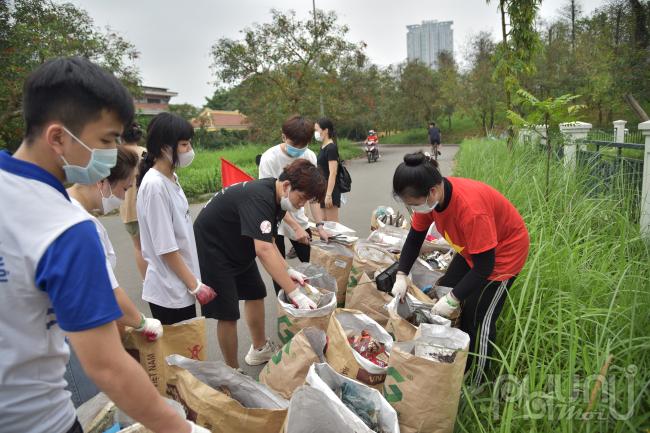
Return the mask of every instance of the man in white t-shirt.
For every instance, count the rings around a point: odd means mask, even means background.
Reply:
[[[282,126],[282,134],[283,142],[266,150],[261,157],[259,167],[259,178],[275,178],[283,181],[280,177],[284,168],[296,159],[305,159],[317,166],[317,159],[315,153],[307,147],[314,134],[314,122],[302,116],[294,115],[286,120]],[[275,241],[278,248],[283,257],[286,257],[284,237],[288,237],[298,257],[301,262],[310,262],[310,248],[311,232],[309,228],[309,221],[305,213],[305,208],[301,207],[295,212],[287,212],[284,218],[280,223]],[[322,211],[318,203],[310,203],[312,215],[316,221],[319,237],[327,242],[328,236],[323,227]],[[274,281],[274,286],[276,293],[282,288]]]
[[[208,431],[183,419],[162,399],[139,364],[127,354],[121,343],[115,322],[122,314],[115,298],[107,273],[106,260],[95,226],[86,213],[71,203],[63,182],[92,184],[108,176],[116,161],[117,143],[125,125],[134,115],[133,99],[126,89],[115,77],[83,57],[54,58],[36,69],[25,82],[22,108],[26,127],[23,141],[14,155],[0,151],[0,201],[3,205],[0,215],[0,340],[3,346],[0,361],[0,433],[26,432],[35,433],[82,433],[64,378],[69,349],[65,341],[67,337],[88,376],[126,413],[156,433],[187,433]]]

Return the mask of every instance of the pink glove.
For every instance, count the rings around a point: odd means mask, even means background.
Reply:
[[[210,287],[204,284],[199,280],[197,278],[197,287],[193,290],[187,290],[193,295],[194,295],[201,305],[205,305],[217,297],[216,291]]]
[[[142,333],[147,339],[147,340],[151,342],[156,340],[163,336],[163,328],[161,323],[158,319],[152,318],[146,318],[143,314],[142,319],[139,327],[134,330]]]

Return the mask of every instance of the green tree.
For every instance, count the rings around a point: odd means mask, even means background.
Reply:
[[[60,56],[81,56],[86,57],[112,72],[126,84],[132,92],[137,94],[139,81],[138,71],[132,62],[139,56],[133,45],[109,29],[102,33],[96,29],[92,20],[86,12],[69,3],[59,4],[44,0],[15,0],[14,2],[0,1],[0,52],[2,56],[0,63],[0,137],[0,147],[16,148],[21,141],[23,126],[21,117],[22,111],[22,85],[30,71],[50,58]]]
[[[398,98],[394,115],[398,117],[403,128],[411,128],[424,127],[429,122],[436,118],[439,113],[441,112],[437,105],[437,101],[440,95],[440,89],[435,73],[427,66],[417,61],[415,62],[410,62],[401,68],[398,83]]]
[[[541,124],[545,132],[542,135],[546,142],[546,151],[547,155],[545,177],[546,194],[548,197],[550,185],[550,164],[553,153],[555,141],[562,142],[561,134],[559,130],[560,123],[565,123],[576,122],[578,113],[585,107],[571,103],[580,96],[574,95],[566,94],[556,98],[539,99],[523,89],[519,89],[517,93],[528,112],[524,117],[512,110],[508,111],[508,117],[515,126],[529,128],[539,133],[537,127]]]
[[[447,117],[448,129],[452,129],[452,116],[456,110],[459,94],[459,74],[457,65],[452,54],[446,51],[444,51],[439,54],[437,61],[437,66],[436,75],[439,87],[439,94],[437,104],[442,114]]]
[[[222,38],[212,47],[213,69],[220,84],[238,85],[242,111],[248,115],[257,129],[278,130],[281,122],[287,115],[297,112],[314,116],[318,112],[319,96],[321,91],[328,114],[337,108],[336,101],[331,96],[340,83],[340,76],[352,68],[360,68],[365,65],[364,44],[354,44],[344,39],[349,29],[336,23],[337,17],[334,12],[317,11],[315,20],[300,20],[293,11],[286,13],[273,9],[271,23],[258,24],[244,30],[242,40]]]
[[[171,113],[175,113],[179,115],[185,119],[189,121],[192,119],[197,117],[201,110],[197,107],[187,103],[182,104],[169,104],[169,110]]]
[[[501,14],[501,26],[502,40],[498,47],[497,54],[497,64],[495,74],[503,83],[505,98],[506,109],[511,110],[513,105],[512,94],[519,86],[520,76],[532,72],[532,60],[539,43],[538,36],[534,25],[541,0],[498,0],[498,9]],[[508,146],[512,147],[512,127],[508,126]],[[492,1],[486,0],[488,4]]]
[[[237,86],[229,89],[217,88],[211,97],[206,97],[206,102],[205,107],[214,110],[226,110],[231,111],[240,109],[240,103],[237,91]]]

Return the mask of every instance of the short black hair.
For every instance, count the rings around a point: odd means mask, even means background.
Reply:
[[[35,69],[25,81],[23,89],[23,115],[25,123],[25,137],[28,142],[39,134],[46,123],[55,120],[59,121],[74,133],[79,134],[87,123],[99,118],[104,109],[116,114],[119,120],[126,125],[134,118],[134,101],[128,90],[115,76],[83,57],[59,57],[47,61]]]
[[[417,198],[427,196],[432,188],[442,182],[443,178],[439,170],[437,161],[421,152],[406,154],[404,157],[404,162],[400,163],[396,169],[393,178],[393,195],[400,198],[409,197]]]
[[[184,118],[174,113],[162,112],[155,116],[148,125],[147,132],[146,145],[147,151],[140,164],[136,185],[139,186],[146,173],[154,164],[156,159],[164,157],[163,152],[168,146],[172,153],[172,166],[178,165],[178,142],[184,140],[189,140],[193,138],[194,130],[191,124]]]

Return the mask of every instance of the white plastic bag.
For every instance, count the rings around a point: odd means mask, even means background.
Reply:
[[[362,396],[367,400],[371,402],[377,412],[377,419],[381,433],[399,433],[399,426],[396,412],[384,398],[380,392],[359,382],[339,374],[326,363],[315,364],[311,366],[307,375],[306,382],[308,385],[324,393],[338,408],[355,432],[373,432],[370,428],[350,409],[342,402],[336,393],[344,383],[348,386],[353,387],[356,393]]]
[[[348,420],[339,403],[333,400],[322,391],[306,385],[303,385],[295,390],[291,399],[284,433],[349,433],[368,432],[367,426],[364,431],[356,428]]]

